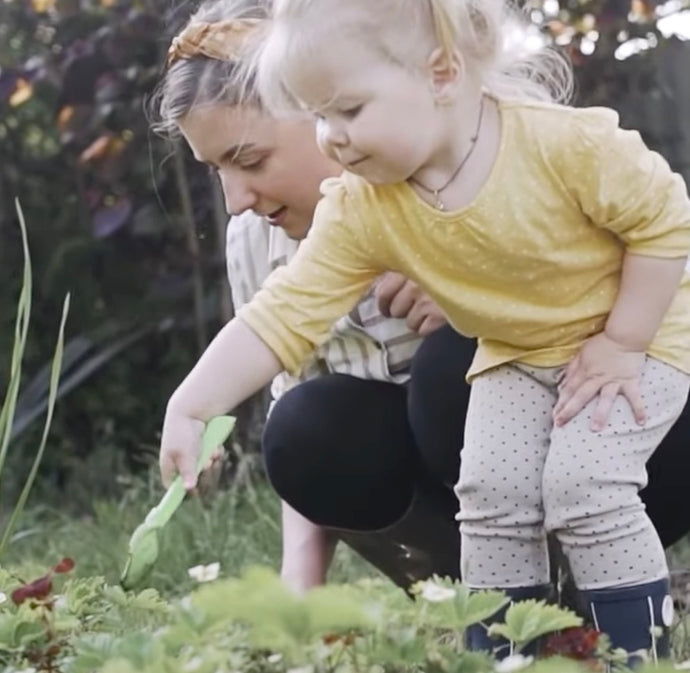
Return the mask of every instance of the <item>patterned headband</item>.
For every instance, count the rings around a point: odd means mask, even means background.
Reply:
[[[201,55],[221,61],[230,61],[239,58],[241,48],[248,37],[263,20],[247,18],[210,23],[204,22],[196,22],[188,24],[177,37],[173,39],[168,52],[166,67],[169,68],[180,59],[188,59]]]

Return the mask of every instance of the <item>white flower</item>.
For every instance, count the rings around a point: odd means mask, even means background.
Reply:
[[[272,664],[277,664],[282,660],[283,656],[283,655],[279,653],[275,653],[267,657],[267,661]]]
[[[430,602],[442,602],[454,598],[456,594],[455,589],[444,587],[431,581],[428,581],[424,583],[421,593],[421,597]]]
[[[512,673],[527,667],[531,665],[534,660],[534,656],[525,656],[518,653],[509,656],[495,664],[495,669],[496,673]]]
[[[55,596],[54,603],[54,607],[59,610],[65,610],[68,606],[68,602],[66,596],[63,594],[59,594]]]
[[[204,565],[200,565],[189,568],[187,572],[190,577],[198,582],[210,582],[215,580],[218,578],[220,567],[220,563],[216,562],[205,566]]]
[[[202,657],[196,656],[188,661],[183,668],[184,671],[194,671],[199,669],[203,665],[204,661]]]
[[[0,604],[2,604],[6,602],[7,600],[7,596],[5,593],[1,592],[0,593]]]
[[[311,665],[307,665],[301,667],[289,669],[286,673],[314,673],[314,667]]]

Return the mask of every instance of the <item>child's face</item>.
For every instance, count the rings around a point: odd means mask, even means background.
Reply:
[[[293,93],[316,118],[318,144],[325,155],[374,184],[392,183],[406,180],[423,166],[433,154],[438,143],[435,102],[430,82],[422,73],[413,73],[394,63],[388,61],[372,50],[337,48],[327,50],[316,62],[297,72],[290,83]]]
[[[340,167],[326,158],[319,152],[314,139],[314,128],[310,121],[278,121],[252,108],[235,108],[224,105],[199,106],[191,112],[178,124],[196,159],[208,165],[217,173],[223,190],[227,212],[231,215],[237,215],[247,210],[268,218],[269,223],[283,229],[292,239],[303,239],[311,225],[314,209],[319,198],[319,185],[322,180],[340,173]]]

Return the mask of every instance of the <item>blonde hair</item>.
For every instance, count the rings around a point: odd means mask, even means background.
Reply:
[[[440,48],[449,60],[459,53],[467,70],[474,74],[487,91],[501,99],[569,102],[573,89],[571,68],[565,57],[545,43],[538,49],[527,51],[523,45],[509,43],[510,32],[524,30],[530,25],[517,9],[502,0],[274,0],[273,21],[258,58],[258,86],[261,97],[271,110],[299,107],[289,87],[290,76],[318,59],[320,49],[331,40],[345,39],[372,47],[388,59],[410,69],[422,69],[433,51]]]
[[[252,61],[248,54],[257,52],[252,41],[239,34],[237,48],[228,48],[227,54],[221,57],[221,51],[211,52],[207,49],[201,49],[195,54],[190,53],[176,58],[166,70],[148,103],[149,117],[154,131],[162,135],[173,137],[179,135],[178,123],[194,109],[203,106],[226,105],[231,107],[245,105],[261,110],[262,106],[254,78],[248,71],[246,61]],[[264,21],[268,19],[270,8],[270,0],[206,0],[191,17],[180,35],[189,32],[190,27],[217,24],[222,27],[232,21]],[[258,41],[261,30],[257,30],[254,38]]]

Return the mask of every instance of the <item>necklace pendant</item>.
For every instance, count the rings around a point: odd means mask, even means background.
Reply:
[[[435,192],[434,194],[435,200],[435,208],[438,210],[443,211],[445,210],[445,206],[438,193],[439,192]]]

